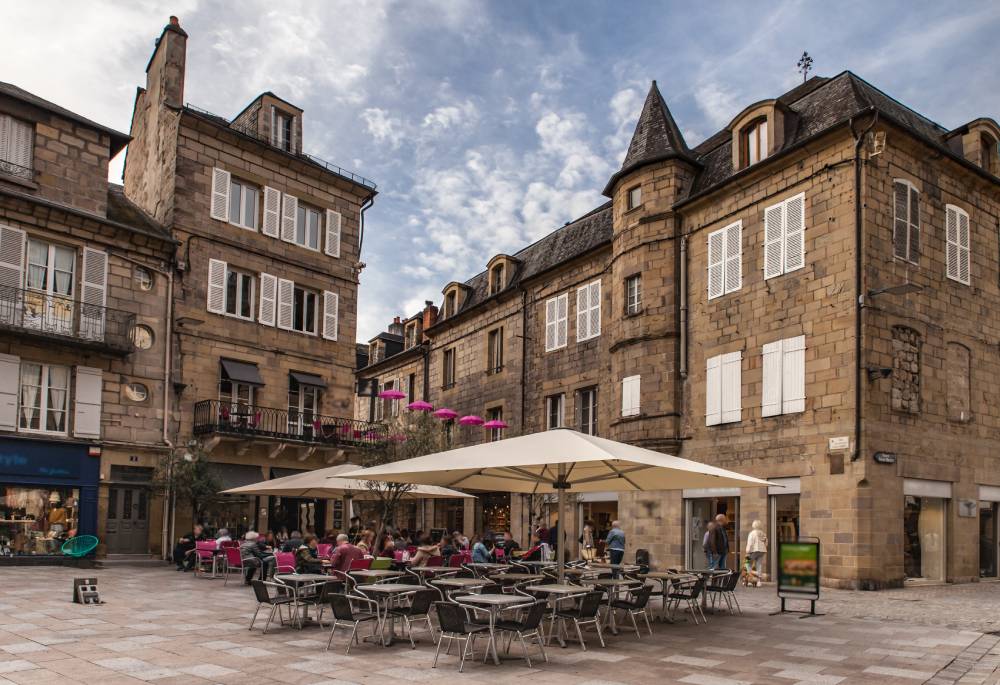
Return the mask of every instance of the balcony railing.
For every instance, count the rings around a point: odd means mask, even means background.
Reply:
[[[304,158],[336,174],[374,190],[377,186],[375,182],[351,171],[330,162],[309,154],[292,152],[284,150],[290,154]],[[228,122],[228,128],[234,131],[274,147],[269,135],[253,123],[233,122]],[[228,121],[224,118],[189,103],[185,106],[191,110],[222,122]]]
[[[0,174],[16,177],[28,181],[32,181],[34,177],[32,168],[19,165],[7,160],[0,158]]]
[[[66,297],[37,291],[2,286],[0,290],[0,329],[15,330],[24,334],[65,341],[85,347],[123,354],[127,354],[133,349],[131,335],[135,320],[134,313],[86,303]]]
[[[219,400],[203,400],[195,403],[193,432],[197,435],[218,434],[249,438],[257,438],[324,446],[341,446],[369,448],[383,446],[389,439],[387,426],[383,424],[259,406],[233,403]]]

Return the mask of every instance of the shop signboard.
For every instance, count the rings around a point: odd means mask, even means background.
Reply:
[[[786,599],[810,601],[809,615],[815,615],[815,602],[819,599],[820,587],[820,541],[815,538],[800,538],[794,541],[778,541],[778,565],[777,594],[781,601],[781,613],[786,612],[785,604]]]

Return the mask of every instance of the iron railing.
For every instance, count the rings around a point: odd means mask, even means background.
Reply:
[[[197,435],[220,434],[251,438],[269,438],[277,441],[296,442],[312,445],[348,446],[369,448],[382,446],[389,441],[388,426],[382,424],[260,406],[235,403],[219,400],[202,400],[195,403],[193,432]]]
[[[34,177],[32,168],[19,165],[7,160],[0,158],[0,174],[16,177],[28,181],[32,181]]]
[[[92,348],[126,354],[133,349],[131,337],[135,321],[134,313],[86,303],[67,297],[31,290],[0,286],[0,329],[16,330],[21,333],[66,341]]]
[[[187,103],[186,107],[195,112],[212,118],[222,122],[227,122],[228,128],[236,132],[282,150],[273,145],[269,135],[252,123],[245,123],[229,122],[225,118],[203,109]],[[369,179],[344,168],[315,156],[306,153],[283,150],[285,152],[294,156],[304,158],[320,166],[329,171],[374,190],[378,187],[375,182]]]

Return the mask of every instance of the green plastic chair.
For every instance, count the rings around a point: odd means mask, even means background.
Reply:
[[[61,550],[64,555],[75,558],[80,558],[89,554],[95,550],[99,542],[97,537],[90,535],[79,535],[68,540],[62,545]]]
[[[373,570],[387,570],[391,568],[393,560],[388,558],[377,558],[373,559],[369,568]]]

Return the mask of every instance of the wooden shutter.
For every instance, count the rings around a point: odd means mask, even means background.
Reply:
[[[724,294],[724,262],[725,230],[719,230],[708,235],[708,273],[707,277],[708,299],[714,299]]]
[[[104,340],[105,329],[108,261],[108,254],[102,251],[84,247],[83,258],[81,289],[80,335],[86,339],[95,340]]]
[[[589,324],[589,337],[595,337],[601,335],[601,306],[602,302],[601,291],[601,281],[595,281],[589,285],[590,293],[589,297],[590,301]]]
[[[895,258],[908,259],[909,233],[909,185],[904,181],[896,180],[894,184],[894,198],[893,202],[894,212],[893,237],[893,251]]]
[[[763,345],[762,380],[762,417],[779,415],[782,410],[781,394],[782,390],[782,344],[781,340]]]
[[[707,359],[706,364],[706,383],[705,387],[706,397],[706,426],[721,424],[722,409],[721,400],[721,356],[716,356]]]
[[[7,115],[0,114],[0,159],[9,159],[11,156],[10,146],[12,119]]]
[[[785,201],[784,210],[785,246],[784,250],[785,262],[785,273],[801,268],[805,265],[805,244],[804,240],[805,222],[805,197],[803,193]]]
[[[288,242],[294,242],[296,237],[297,205],[297,197],[286,194],[283,197],[281,229],[281,239]]]
[[[340,258],[341,231],[342,215],[338,212],[327,209],[326,214],[325,249],[326,254],[336,258]]]
[[[101,369],[89,367],[80,366],[76,368],[75,401],[74,424],[74,435],[78,437],[93,438],[101,438],[101,414],[103,383],[103,373]]]
[[[278,238],[280,233],[281,213],[281,192],[277,189],[264,186],[264,196],[262,230],[263,234],[274,238]]]
[[[566,346],[568,341],[568,294],[564,294],[556,298],[556,305],[557,309],[556,318],[557,323],[556,336],[556,347],[561,348]]]
[[[212,175],[212,186],[210,202],[210,214],[211,218],[223,221],[229,221],[229,201],[231,181],[231,173],[219,168],[213,168]]]
[[[21,288],[23,284],[26,236],[24,230],[6,226],[0,226],[0,288]],[[11,301],[17,299],[11,296]]]
[[[17,119],[11,119],[7,159],[16,165],[30,170],[33,165],[33,126]]]
[[[781,373],[782,389],[781,393],[782,407],[782,414],[805,412],[805,336],[798,337],[782,340],[782,368]]]
[[[783,252],[783,205],[779,204],[764,209],[764,278],[768,279],[782,274],[784,261]]]
[[[271,326],[275,326],[277,289],[277,278],[270,274],[260,273],[260,299],[258,320],[262,325]]]
[[[577,342],[585,340],[589,337],[589,286],[583,286],[577,289]]]
[[[738,351],[721,356],[721,422],[739,422],[741,418],[741,371],[742,353]]]
[[[970,284],[970,230],[968,214],[961,209],[953,205],[946,205],[946,274],[948,278],[966,284]]]
[[[336,341],[338,337],[338,313],[339,297],[337,293],[328,291],[324,291],[323,296],[323,319],[322,334],[323,338]]]
[[[546,301],[545,345],[545,351],[551,351],[557,347],[557,298],[552,298]]]
[[[293,324],[294,296],[294,281],[279,278],[277,282],[277,327],[286,330],[290,330]]]
[[[725,262],[724,266],[725,276],[725,282],[724,293],[730,293],[740,290],[742,285],[742,222],[738,222],[725,229]]]
[[[5,354],[0,354],[0,430],[13,431],[17,429],[17,415],[20,372],[20,359],[16,356]]]
[[[958,266],[958,280],[967,285],[971,284],[971,248],[969,215],[962,210],[958,215],[958,251],[959,255]]]
[[[638,375],[627,377],[622,380],[622,417],[635,416],[640,414],[640,385],[641,377]]]
[[[908,215],[909,221],[909,253],[908,260],[915,264],[919,263],[920,251],[920,225],[919,202],[919,193],[914,187],[910,186],[909,191],[909,211]]]
[[[209,264],[207,288],[207,310],[212,313],[225,314],[225,300],[226,282],[227,262],[214,259],[210,259]]]

